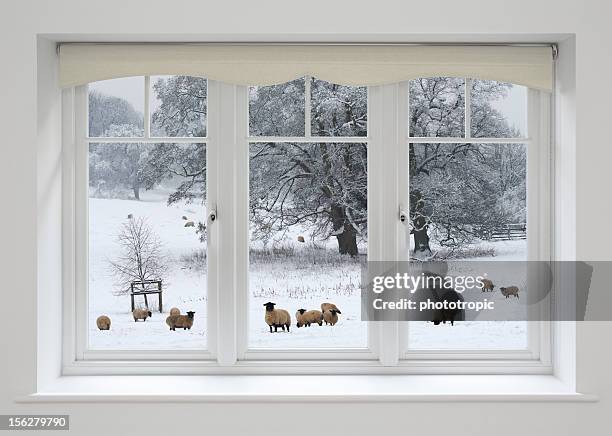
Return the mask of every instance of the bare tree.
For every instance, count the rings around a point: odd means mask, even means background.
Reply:
[[[116,280],[116,284],[121,294],[128,292],[132,281],[139,281],[163,279],[166,269],[162,252],[163,245],[144,217],[134,217],[123,224],[117,238],[122,250],[122,255],[115,260],[109,261]]]

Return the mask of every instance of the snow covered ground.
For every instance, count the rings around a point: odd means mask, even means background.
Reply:
[[[90,239],[89,346],[93,349],[205,349],[207,342],[207,298],[205,261],[194,258],[194,253],[203,253],[203,247],[193,227],[184,227],[183,215],[195,220],[202,220],[205,215],[203,207],[197,204],[166,205],[168,190],[161,189],[142,193],[142,200],[90,198]],[[328,247],[314,248],[310,242],[300,243],[293,231],[278,245],[283,248],[272,254],[260,246],[253,246],[249,275],[248,342],[251,348],[358,348],[367,346],[367,324],[360,319],[360,275],[365,256],[355,259],[338,255],[331,240]],[[145,322],[135,323],[131,317],[129,295],[116,295],[108,260],[118,255],[117,232],[129,214],[146,217],[163,242],[168,266],[168,277],[164,284],[164,314],[153,310],[153,317]],[[477,321],[435,326],[431,323],[411,323],[407,342],[414,349],[524,349],[527,345],[526,322],[495,322]],[[312,326],[308,328],[295,329],[295,312],[299,309],[317,309],[325,301],[335,302],[342,311],[337,326]],[[268,300],[289,311],[294,321],[290,333],[270,334],[264,319],[264,305]],[[477,260],[524,260],[526,241],[501,241],[479,245],[495,248],[495,256]],[[170,331],[165,323],[167,312],[174,305],[184,313],[188,310],[196,311],[194,327],[189,331]],[[111,331],[99,331],[94,322],[101,313],[112,317]],[[504,298],[496,291],[490,298],[499,299]],[[143,306],[143,300],[137,300],[137,306]],[[156,301],[150,301],[150,307],[156,307]]]
[[[198,204],[166,206],[167,190],[143,192],[140,201],[130,200],[90,198],[89,203],[90,212],[89,313],[89,344],[92,349],[206,349],[207,295],[205,268],[194,268],[193,264],[182,262],[180,257],[192,255],[203,247],[193,227],[184,227],[183,215],[194,220],[202,220],[205,211]],[[114,281],[108,261],[117,257],[120,252],[116,237],[120,227],[127,219],[128,213],[138,217],[145,217],[163,243],[168,267],[168,277],[164,282],[163,301],[164,314],[158,313],[156,296],[149,295],[149,303],[153,316],[145,321],[134,322],[131,316],[130,295],[115,295]],[[165,320],[171,307],[177,307],[184,313],[189,310],[195,311],[195,320],[192,330],[170,331]],[[109,316],[112,322],[111,331],[99,331],[96,326],[96,317],[102,314]],[[136,307],[144,307],[144,300],[137,296]]]
[[[413,349],[420,349],[424,350],[439,349],[457,350],[466,349],[491,350],[501,349],[518,350],[527,349],[527,321],[467,321],[457,323],[453,326],[446,324],[435,325],[425,322],[414,322],[410,324],[408,332],[408,348]],[[520,261],[526,259],[526,240],[514,240],[510,241],[482,242],[478,244],[478,249],[485,252],[492,247],[495,251],[495,256],[488,256],[469,259],[452,259],[456,260],[473,260],[481,262],[496,261]],[[519,310],[525,309],[516,299],[506,300],[498,290],[499,283],[494,292],[487,293],[485,298],[498,304],[512,305]],[[481,290],[468,290],[463,295],[466,301],[482,300]],[[504,277],[509,283],[521,287],[524,283],[514,283],[512,277]]]

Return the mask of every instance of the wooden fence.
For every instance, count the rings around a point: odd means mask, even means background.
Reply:
[[[526,229],[526,223],[515,223],[513,224],[505,224],[494,228],[482,229],[480,233],[480,237],[485,240],[518,240],[527,238]]]

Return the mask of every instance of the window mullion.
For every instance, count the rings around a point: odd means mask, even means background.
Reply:
[[[144,113],[143,118],[144,122],[143,127],[144,125],[144,138],[149,140],[150,136],[150,76],[145,76],[144,84],[145,88],[144,93],[145,100],[144,101]]]
[[[369,128],[372,132],[370,145],[369,164],[371,201],[373,207],[369,209],[370,237],[372,250],[369,257],[369,261],[393,261],[397,260],[400,236],[402,231],[398,216],[398,197],[399,193],[398,162],[398,153],[401,145],[405,145],[405,137],[399,135],[405,131],[399,128],[398,118],[399,106],[399,84],[393,84],[371,87],[370,92],[370,113]],[[380,363],[385,366],[392,366],[397,364],[399,360],[399,323],[392,321],[380,322],[379,337]]]
[[[311,76],[306,76],[305,79],[305,138],[310,139],[312,135],[311,130],[311,87]]]

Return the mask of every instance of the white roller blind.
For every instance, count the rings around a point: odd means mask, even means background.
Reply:
[[[60,50],[60,85],[65,88],[96,81],[121,77],[143,75],[193,75],[240,85],[265,85],[282,83],[307,75],[338,84],[367,86],[393,83],[421,77],[445,76],[452,77],[467,77],[520,84],[536,89],[552,91],[553,69],[552,49],[548,47],[522,46],[462,46],[290,45],[223,45],[169,44],[62,44]]]

